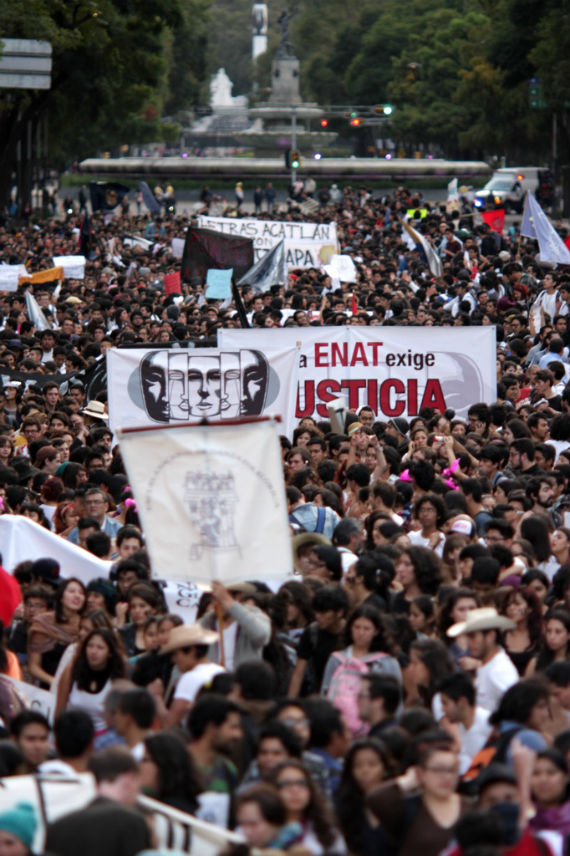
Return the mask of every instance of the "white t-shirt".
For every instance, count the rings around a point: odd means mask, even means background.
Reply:
[[[468,770],[473,758],[484,746],[491,732],[492,728],[488,721],[489,717],[489,711],[482,707],[477,706],[475,709],[474,718],[472,726],[466,731],[464,724],[459,723],[459,729],[461,737],[461,749],[459,754],[460,772],[462,775]]]
[[[407,534],[412,545],[417,546],[421,546],[432,550],[441,558],[443,555],[443,551],[445,543],[445,536],[441,533],[441,537],[435,548],[430,548],[430,539],[421,535],[421,530],[410,530]]]
[[[199,690],[215,676],[221,672],[225,671],[220,665],[213,663],[203,663],[182,674],[179,680],[174,693],[174,700],[181,699],[193,703]]]
[[[501,647],[497,654],[487,663],[479,667],[475,682],[477,694],[476,698],[478,707],[482,707],[490,713],[495,711],[504,692],[519,680],[519,675],[512,661]]]

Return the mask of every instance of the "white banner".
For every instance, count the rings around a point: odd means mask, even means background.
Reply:
[[[29,275],[27,270],[24,264],[16,264],[12,265],[3,263],[0,266],[0,291],[7,291],[12,292],[17,290],[19,285],[19,278],[24,277]]]
[[[265,329],[222,329],[218,331],[218,345],[225,350],[247,348],[263,350],[269,343],[283,347],[299,342],[301,349],[296,419],[311,415],[317,419],[328,419],[327,403],[344,394],[349,409],[356,410],[367,403],[382,421],[399,416],[411,418],[427,405],[442,411],[451,407],[459,418],[465,418],[470,405],[476,402],[492,402],[496,400],[496,346],[495,327],[437,328],[376,326],[372,327],[340,327]]]
[[[11,682],[17,692],[24,701],[29,709],[35,710],[43,714],[52,725],[56,701],[56,696],[52,692],[45,690],[26,682],[17,680],[6,675],[2,676]]]
[[[201,422],[204,418],[223,421],[248,416],[280,416],[283,421],[283,433],[291,432],[295,401],[299,351],[295,341],[280,347],[269,341],[266,351],[237,348],[230,351],[200,348],[163,350],[137,349],[110,349],[107,353],[108,401],[111,429],[152,426],[180,423]]]
[[[61,569],[60,573],[62,578],[77,577],[85,583],[96,577],[107,577],[112,562],[102,560],[80,547],[53,533],[29,518],[17,515],[6,514],[0,516],[0,551],[2,555],[2,565],[11,573],[16,565],[24,561],[34,561],[41,558],[52,558],[58,561]]]
[[[64,277],[67,279],[76,279],[80,280],[84,279],[86,259],[84,255],[71,255],[67,256],[63,256],[53,257],[53,262],[54,266],[64,268]]]
[[[258,262],[263,255],[284,239],[285,245],[285,263],[288,268],[320,267],[330,261],[333,255],[338,252],[338,245],[336,223],[322,223],[274,221],[249,218],[239,219],[201,215],[197,218],[199,227],[221,232],[225,234],[253,239],[254,248],[254,261]]]
[[[270,419],[231,425],[182,426],[118,432],[121,450],[144,529],[154,577],[208,584],[215,578],[227,583],[253,579],[284,579],[292,573],[292,560],[281,454],[277,424]]]

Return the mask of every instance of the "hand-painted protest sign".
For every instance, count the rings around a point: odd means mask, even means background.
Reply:
[[[249,218],[239,219],[199,215],[197,224],[202,228],[218,231],[231,236],[253,239],[255,262],[282,240],[285,242],[285,263],[288,268],[318,267],[329,262],[333,254],[338,252],[336,223],[321,223],[274,221]]]
[[[277,424],[269,418],[221,424],[168,426],[152,429],[132,429],[118,432],[122,454],[145,534],[153,575],[164,578],[206,584],[217,579],[227,584],[248,579],[286,579],[292,572],[292,557]]]
[[[296,342],[277,348],[268,343],[263,352],[241,348],[224,351],[216,349],[111,349],[107,355],[109,409],[111,429],[194,422],[199,422],[204,418],[223,421],[248,416],[268,415],[281,417],[286,431],[291,431],[295,405],[298,352]]]
[[[396,327],[323,327],[257,330],[222,329],[218,331],[218,344],[223,351],[241,348],[255,349],[261,352],[270,344],[274,347],[300,343],[301,349],[296,417],[312,416],[317,419],[328,419],[327,403],[344,394],[349,409],[355,410],[367,403],[382,421],[402,415],[408,418],[416,416],[424,406],[434,407],[442,411],[451,407],[461,419],[465,417],[469,406],[475,402],[496,400],[495,327],[448,328]]]

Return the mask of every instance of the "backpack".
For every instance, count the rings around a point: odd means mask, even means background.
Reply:
[[[327,691],[326,696],[343,715],[346,723],[355,737],[365,735],[368,729],[359,716],[357,698],[360,687],[361,678],[369,673],[374,664],[388,655],[382,652],[367,655],[363,660],[336,652],[333,654],[339,662],[334,671]]]
[[[510,743],[517,733],[523,729],[524,725],[519,725],[501,733],[495,729],[491,734],[484,747],[476,753],[472,760],[469,768],[462,776],[459,789],[461,794],[474,795],[478,792],[479,779],[486,768],[492,763],[505,763],[507,753]]]

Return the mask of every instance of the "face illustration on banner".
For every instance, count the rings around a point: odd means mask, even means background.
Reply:
[[[222,380],[220,360],[218,357],[198,357],[190,356],[188,363],[188,412],[190,416],[211,417],[220,415],[220,406],[222,391]]]
[[[237,418],[241,415],[257,415],[261,413],[266,399],[269,371],[269,367],[261,351],[241,350],[232,352],[222,352],[216,356],[181,353],[170,351],[158,351],[146,356],[140,363],[140,375],[145,409],[149,417],[154,421],[165,423],[217,417],[224,419]]]

